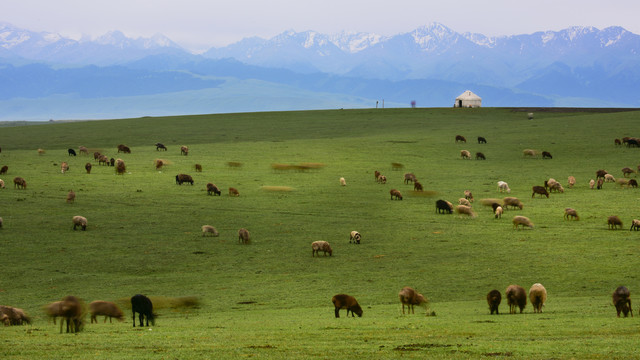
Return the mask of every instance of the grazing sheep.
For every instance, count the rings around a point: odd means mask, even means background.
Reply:
[[[477,216],[476,215],[473,211],[470,206],[461,205],[457,205],[455,209],[458,214],[463,215],[463,214],[472,217],[470,218],[474,218]]]
[[[361,307],[355,298],[346,294],[338,294],[333,296],[331,300],[334,305],[335,311],[335,317],[339,319],[339,309],[347,309],[347,318],[350,310],[354,318],[357,313],[358,317],[362,317],[363,311]]]
[[[576,180],[574,176],[569,176],[568,179],[568,185],[571,189],[576,183]]]
[[[559,183],[557,182],[553,184],[554,185],[549,187],[550,191],[555,191],[560,193],[564,193],[564,189],[562,185]]]
[[[85,155],[89,155],[89,153],[88,148],[87,148],[84,146],[79,146],[79,151],[80,153]]]
[[[109,164],[109,157],[105,155],[99,155],[98,159],[98,163],[100,166],[100,164],[108,166]]]
[[[461,154],[462,159],[471,159],[471,155],[469,151],[467,150],[461,150],[460,154]]]
[[[125,145],[121,144],[117,146],[118,153],[122,152],[125,153],[131,153],[131,151],[129,147]]]
[[[76,194],[75,193],[73,190],[70,190],[67,195],[66,200],[67,203],[71,203],[75,201]]]
[[[395,199],[394,198],[394,196],[396,200],[403,200],[402,194],[397,190],[395,189],[391,189],[390,192],[391,200]]]
[[[565,208],[564,213],[564,218],[568,221],[570,217],[577,221],[578,219],[579,221],[579,217],[576,210],[572,208]]]
[[[75,216],[72,218],[73,228],[74,232],[79,225],[83,231],[86,231],[87,224],[87,220],[85,217],[81,216]]]
[[[547,151],[543,151],[542,153],[542,157],[543,159],[547,158],[551,159],[553,158],[550,152]]]
[[[187,156],[189,151],[188,147],[186,146],[181,146],[181,155],[183,155]]]
[[[94,160],[98,160],[102,154],[99,152],[97,151],[93,153],[94,159]]]
[[[149,327],[149,322],[150,320],[153,327],[155,324],[155,315],[153,312],[153,305],[150,299],[145,296],[140,294],[136,294],[131,298],[131,302],[133,317],[133,327],[135,327],[135,317],[136,311],[139,315],[139,324],[141,328],[143,325],[143,321],[146,316],[146,326]]]
[[[605,174],[604,178],[605,180],[605,182],[615,182],[615,177],[613,175],[609,174]]]
[[[616,180],[616,184],[620,185],[620,187],[627,186],[629,182],[629,179],[623,178],[619,178],[617,179]]]
[[[501,302],[501,294],[497,289],[496,291],[495,289],[490,291],[487,295],[487,302],[490,310],[490,314],[493,315],[494,311],[498,316],[499,314],[499,306]]]
[[[474,200],[474,198],[472,192],[469,190],[464,190],[464,195],[465,199],[469,200],[469,202],[473,202]]]
[[[529,291],[529,298],[532,305],[534,309],[534,313],[542,313],[542,307],[546,302],[547,296],[547,292],[544,286],[540,283],[536,283],[532,285]]]
[[[5,184],[4,180],[0,179],[0,187],[1,189],[5,189]]]
[[[387,180],[386,176],[382,175],[381,174],[378,178],[378,182],[382,184],[386,184]]]
[[[630,187],[637,188],[638,186],[638,184],[636,180],[634,179],[630,179],[628,183],[629,188]]]
[[[596,188],[599,189],[597,190],[602,189],[604,181],[602,178],[600,178],[597,180],[597,184]]]
[[[456,135],[455,138],[455,142],[458,143],[458,142],[462,142],[466,143],[466,138],[464,136],[460,135]]]
[[[26,189],[27,187],[27,185],[25,179],[21,177],[16,177],[13,179],[14,187],[14,188],[21,189]]]
[[[161,143],[157,143],[155,144],[157,152],[159,150],[167,151],[167,149],[165,145]]]
[[[379,177],[381,174],[380,172],[376,170],[375,172],[374,170],[374,177],[377,183],[379,181]]]
[[[207,235],[207,234],[211,234],[211,236],[215,237],[219,236],[219,234],[217,230],[212,226],[208,225],[203,225],[202,228],[203,237]]]
[[[589,182],[589,185],[590,189],[594,189],[595,184],[595,180],[593,179],[592,178]]]
[[[341,177],[339,180],[341,186],[346,186],[346,181],[344,177]]]
[[[633,317],[632,305],[631,307],[630,291],[624,286],[619,286],[614,292],[612,296],[614,306],[616,307],[617,317],[621,317],[620,316],[621,311],[626,318],[630,312],[632,317]]]
[[[414,191],[421,191],[419,192],[423,191],[423,187],[421,183],[420,182],[416,180],[414,183]]]
[[[114,158],[110,158],[108,166],[109,165],[113,167],[116,160]]]
[[[476,160],[486,160],[486,159],[485,155],[481,152],[476,152],[475,157]]]
[[[597,170],[596,174],[596,178],[604,178],[607,173],[608,175],[608,172],[602,169],[598,170]]]
[[[39,155],[41,155],[45,154],[46,151],[44,149],[40,148],[38,148],[37,151]]]
[[[91,318],[90,322],[93,323],[93,322],[98,323],[97,316],[105,316],[104,322],[105,324],[108,316],[110,323],[112,323],[112,318],[115,318],[119,321],[124,321],[124,315],[120,308],[114,303],[106,301],[97,300],[89,303],[89,311],[91,314]]]
[[[327,241],[315,241],[311,244],[312,246],[312,257],[314,257],[317,253],[319,257],[319,251],[323,251],[323,254],[325,257],[328,252],[331,257],[332,255],[332,249],[330,245]]]
[[[63,174],[69,170],[69,166],[67,162],[62,162],[60,166],[61,166],[61,173]]]
[[[402,313],[405,313],[404,307],[407,305],[407,313],[412,312],[414,315],[414,307],[415,305],[424,307],[426,309],[428,306],[429,300],[419,293],[411,287],[404,287],[398,294],[400,301],[402,305]]]
[[[154,165],[156,170],[160,171],[165,164],[165,162],[161,159],[158,159],[154,160]]]
[[[126,171],[126,167],[124,162],[122,159],[118,159],[114,162],[116,162],[115,171],[117,175],[121,175],[125,173]]]
[[[212,192],[214,196],[216,195],[221,196],[221,192],[215,184],[211,183],[207,183],[206,186],[207,191],[208,195],[212,195]]]
[[[92,165],[92,164],[88,162],[85,165],[85,169],[88,175],[89,174],[91,173]]]
[[[484,137],[478,136],[477,138],[478,144],[486,144],[487,142],[487,141]]]
[[[630,138],[627,143],[627,146],[630,147],[639,147],[640,145],[640,139],[636,138]]]
[[[350,238],[349,242],[351,243],[360,244],[361,238],[361,234],[357,231],[351,231],[350,236]]]
[[[229,187],[228,192],[229,196],[237,196],[235,197],[239,196],[239,193],[237,189],[233,187]]]
[[[512,206],[514,208],[518,207],[521,211],[523,209],[523,205],[521,201],[517,198],[513,197],[507,197],[503,198],[503,208],[508,209],[509,206]]]
[[[632,224],[630,230],[630,231],[632,230],[636,230],[636,231],[640,230],[640,220],[636,219],[634,219],[632,220]],[[0,228],[1,226],[1,220],[0,222]]]
[[[526,306],[526,294],[525,289],[518,285],[510,285],[506,290],[505,294],[507,299],[507,302],[509,306],[510,314],[516,314],[516,307],[519,307],[521,314]]]
[[[453,206],[450,202],[443,200],[437,200],[436,203],[436,212],[439,213],[445,213],[452,214],[453,212]]]
[[[536,157],[537,155],[537,154],[536,150],[529,149],[525,149],[524,151],[523,149],[523,155],[526,157]]]
[[[612,215],[607,218],[608,227],[609,229],[616,230],[618,225],[621,229],[623,227],[623,223],[622,222],[618,216]]]
[[[416,180],[416,176],[412,173],[405,173],[404,176],[404,184],[408,184],[409,182],[414,183]]]
[[[635,172],[636,171],[628,167],[624,167],[621,171],[622,171],[624,177],[627,177],[628,174],[634,174]]]
[[[510,189],[508,183],[507,183],[503,181],[498,181],[497,183],[498,187],[498,191],[501,192],[505,192],[510,193],[511,190]]]
[[[549,198],[549,194],[546,189],[542,186],[533,186],[532,189],[533,193],[532,194],[532,198],[534,198],[535,194],[538,194],[546,196],[548,198]]]
[[[0,322],[4,323],[5,326],[16,325],[31,324],[31,317],[27,316],[23,309],[13,307],[9,306],[0,305]]]
[[[8,170],[8,166],[7,165],[3,165],[5,166],[2,166],[2,168],[0,168],[0,175],[6,174]]]
[[[534,113],[528,113],[527,116],[528,119],[531,120],[534,118]]]
[[[545,189],[550,188],[554,186],[558,183],[554,178],[550,178],[544,182],[544,185]]]
[[[523,216],[515,216],[512,221],[514,229],[518,229],[520,224],[523,228],[526,226],[530,228],[534,228],[534,224],[527,217]]]
[[[468,200],[464,198],[459,198],[460,199],[458,201],[459,205],[464,205],[470,207],[471,207],[471,205],[469,201],[470,200]]]
[[[68,151],[68,155],[71,156],[75,156],[77,155],[74,149],[69,148]]]
[[[198,172],[202,172],[202,168],[201,164],[195,164],[195,171]]]
[[[503,213],[503,208],[501,206],[497,206],[494,210],[494,216],[496,219],[501,218],[501,216]]]
[[[238,230],[238,234],[239,242],[243,244],[248,244],[250,240],[250,234],[248,230],[244,228],[242,228]]]
[[[50,304],[49,307],[50,315],[54,317],[62,317],[63,319],[60,323],[60,333],[62,333],[62,328],[66,319],[66,332],[76,333],[81,330],[84,322],[83,320],[85,312],[85,307],[82,301],[74,296],[66,296],[60,301]]]
[[[615,140],[614,138],[614,144],[617,145],[622,145],[622,144],[621,140],[616,138]]]
[[[179,174],[177,175],[176,176],[176,184],[181,185],[185,182],[189,182],[192,186],[194,182],[192,177],[190,175],[184,174]]]

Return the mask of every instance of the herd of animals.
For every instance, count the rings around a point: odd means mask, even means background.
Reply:
[[[85,304],[74,296],[66,296],[62,300],[51,303],[44,308],[55,324],[58,317],[62,318],[60,325],[60,333],[66,320],[66,332],[76,332],[82,329],[86,312]],[[456,213],[476,217],[471,204],[474,200],[471,191],[465,189],[463,198],[459,198],[457,207],[447,200],[436,200],[436,212],[446,214]],[[135,314],[139,313],[139,325],[143,326],[146,317],[146,326],[155,324],[152,301],[146,296],[138,294],[131,298],[133,324],[135,328]],[[97,321],[97,316],[105,316],[104,323],[108,317],[123,321],[125,315],[115,303],[99,300],[88,304],[92,323]],[[593,179],[589,181],[590,188],[601,189],[605,181],[633,187],[638,185],[635,179],[625,178],[636,171],[626,166],[622,171],[624,179],[616,179],[604,170],[597,170],[596,175],[597,181]],[[0,305],[0,322],[6,326],[28,324],[32,323],[30,317],[20,308]],[[404,315],[406,305],[409,313],[414,313],[414,306],[422,306],[428,309],[428,299],[410,287],[405,287],[398,294]],[[337,319],[341,309],[346,309],[348,314],[362,316],[363,312],[362,308],[354,297],[346,294],[337,294],[331,298]],[[516,313],[518,308],[522,314],[527,302],[526,290],[518,285],[510,285],[505,292],[510,314]],[[613,292],[612,299],[618,316],[633,316],[629,289],[621,285]],[[499,201],[492,199],[482,199],[481,204],[492,207],[495,218],[501,218],[504,209],[510,207],[523,209],[522,201],[514,197],[506,197]],[[547,292],[542,284],[536,283],[529,289],[529,299],[534,309],[534,313],[541,313],[547,298]],[[564,192],[562,185],[554,179],[547,179],[542,186],[532,186],[532,199],[537,194],[549,198],[549,192]],[[110,158],[96,151],[93,158],[101,165],[114,166],[116,174],[122,175],[127,171],[123,159]],[[499,314],[499,306],[502,300],[502,294],[494,288],[486,296],[490,314]],[[312,245],[312,257],[321,251],[332,256],[333,251],[328,241],[314,241]],[[525,227],[534,228],[533,224],[527,217],[518,215],[512,219],[514,228]],[[405,173],[404,184],[412,183],[415,191],[423,191],[423,187],[413,173]],[[615,145],[639,146],[640,140],[632,137],[614,140]],[[82,216],[73,216],[72,221],[74,231],[78,226],[84,231],[87,227],[87,219]],[[609,229],[615,229],[622,226],[622,221],[614,214],[607,219]],[[241,228],[238,232],[239,243],[249,244],[250,236],[248,229]],[[192,176],[185,174],[177,174],[175,184],[194,183]],[[202,235],[219,236],[218,232],[212,225],[202,225]],[[18,176],[13,179],[15,189],[26,189],[27,184],[24,178]],[[579,220],[577,210],[566,207],[564,217],[568,219]],[[208,183],[206,187],[208,195],[221,195],[220,189],[214,184]],[[353,230],[350,234],[350,243],[360,244],[362,236],[359,232]],[[403,200],[402,193],[396,189],[390,189],[391,200]],[[509,185],[503,181],[499,181],[497,191],[510,193]],[[375,180],[379,183],[386,184],[387,178],[378,171],[374,171]],[[523,151],[523,156],[534,157],[538,155],[538,151],[527,149]],[[631,230],[640,230],[640,220],[633,218]],[[130,148],[122,144],[117,146],[118,152],[131,153]],[[461,150],[462,159],[472,159],[469,150]],[[73,202],[76,194],[71,190],[67,196],[66,202]],[[481,152],[476,152],[475,160],[486,160],[486,156]],[[239,196],[238,190],[232,187],[228,189],[230,196]],[[457,134],[454,141],[466,143],[466,137]],[[61,162],[61,173],[69,170],[68,162]],[[573,187],[577,181],[571,175],[568,179],[568,186]],[[542,159],[553,159],[549,152],[542,151]],[[155,165],[158,170],[165,165],[162,160],[156,160]],[[190,150],[185,146],[181,146],[181,154],[186,156]],[[6,165],[0,168],[0,175],[5,175],[9,169]],[[166,146],[156,142],[156,150],[167,150]],[[88,155],[88,148],[81,146],[78,152]],[[483,137],[477,137],[478,144],[486,144],[487,140]],[[87,173],[91,173],[92,165],[89,161],[85,166]],[[74,149],[68,149],[69,156],[78,156]],[[395,163],[391,166],[395,169],[403,168],[401,164]],[[201,172],[202,166],[196,163],[195,170]],[[340,185],[346,186],[345,178],[340,178]],[[0,189],[5,187],[4,181],[0,178]],[[38,149],[38,154],[44,154],[44,149]],[[0,216],[0,229],[4,222]]]

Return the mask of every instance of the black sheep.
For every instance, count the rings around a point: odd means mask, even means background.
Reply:
[[[436,211],[439,213],[445,213],[453,214],[453,209],[451,204],[444,200],[437,200],[436,203]]]
[[[140,327],[144,326],[143,323],[144,318],[146,317],[146,326],[149,326],[149,320],[154,327],[155,322],[153,310],[153,306],[151,300],[147,297],[138,293],[131,298],[132,311],[133,315],[133,327],[135,327],[135,312],[139,313],[139,319]]]

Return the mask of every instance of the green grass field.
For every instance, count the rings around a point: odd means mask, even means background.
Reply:
[[[640,149],[614,146],[614,138],[636,135],[640,112],[536,111],[534,120],[527,120],[527,112],[486,108],[481,109],[403,109],[252,113],[58,123],[0,128],[0,166],[7,164],[6,189],[0,190],[0,215],[5,221],[0,233],[0,304],[24,308],[33,319],[32,325],[0,328],[0,356],[4,359],[65,358],[106,358],[110,359],[285,358],[367,359],[374,358],[634,358],[640,326],[637,318],[617,318],[610,297],[616,286],[626,285],[634,297],[640,285],[637,275],[640,233],[628,231],[633,218],[640,218],[640,190],[606,182],[602,190],[590,190],[588,182],[602,168],[619,178],[623,167],[638,167]],[[84,299],[118,301],[127,315],[125,323],[89,324],[78,334],[64,334],[45,316],[41,306],[71,294]],[[489,314],[485,298],[488,291],[518,284],[527,289],[535,282],[543,283],[549,294],[543,314],[534,314],[529,303],[523,314],[509,315],[504,297],[499,316]],[[133,329],[127,299],[138,292],[155,298],[198,297],[200,306],[171,308],[158,302],[156,327]],[[496,191],[498,180],[508,181],[512,195],[523,200],[524,210],[507,210],[499,221],[478,199],[504,197]],[[434,204],[440,198],[456,203],[466,189],[473,191],[475,218],[436,214]],[[397,292],[410,285],[429,298],[434,317],[417,307],[415,315],[402,315]],[[363,318],[334,318],[331,297],[339,292],[355,296],[364,309]],[[68,157],[67,148],[82,146],[125,161],[128,173],[118,176],[112,167],[99,166],[92,156]],[[551,177],[563,183],[565,193],[531,199],[531,187]],[[307,163],[324,163],[323,168],[301,172],[272,170],[271,165]],[[310,243],[317,240],[330,241],[333,257],[312,257]],[[429,196],[418,196],[403,181],[403,172],[414,172]],[[515,215],[529,216],[536,228],[515,231],[510,220]],[[552,152],[552,160],[524,158],[521,150],[528,148]],[[73,231],[71,219],[75,214],[88,217],[88,231]],[[606,217],[617,214],[624,222],[623,230],[608,231]],[[487,161],[460,159],[462,149],[486,154]],[[238,244],[237,230],[243,226],[251,232],[251,244]],[[175,174],[192,174],[196,184],[175,185]],[[581,221],[563,220],[564,207],[576,208]],[[215,225],[220,237],[202,237],[200,226]],[[223,196],[207,196],[205,183],[212,182],[222,189]],[[26,178],[27,190],[13,189],[14,176]],[[362,233],[361,245],[348,244],[352,229]],[[389,189],[400,189],[405,200],[390,201]],[[374,182],[375,169],[388,177],[386,186]],[[75,204],[67,204],[64,197],[71,188],[77,193]],[[117,144],[129,145],[132,154],[116,154]],[[170,163],[158,172],[153,164],[158,157]],[[293,191],[265,191],[264,186],[287,186]],[[240,197],[227,197],[227,187],[238,188]],[[453,142],[456,134],[467,136],[467,144]],[[59,164],[66,160],[71,170],[62,175]],[[578,179],[575,188],[567,188],[567,176]],[[180,145],[190,146],[189,156],[180,156]],[[168,152],[156,151],[155,142],[165,143]],[[391,162],[404,164],[403,171],[392,170]],[[90,175],[83,170],[86,161],[94,165]],[[477,145],[476,136],[484,136],[489,143]],[[243,163],[239,169],[226,166],[229,161]],[[203,172],[194,172],[195,163],[202,164]],[[339,177],[345,177],[348,186],[339,186]]]

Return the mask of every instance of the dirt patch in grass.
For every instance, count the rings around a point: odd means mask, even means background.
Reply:
[[[446,348],[454,346],[455,345],[447,344],[446,344],[424,343],[426,344],[413,344],[401,345],[394,348],[393,350],[400,351],[416,351],[433,348]]]
[[[508,357],[513,356],[513,353],[511,352],[493,352],[491,353],[486,353],[482,354],[483,356],[492,357]]]

